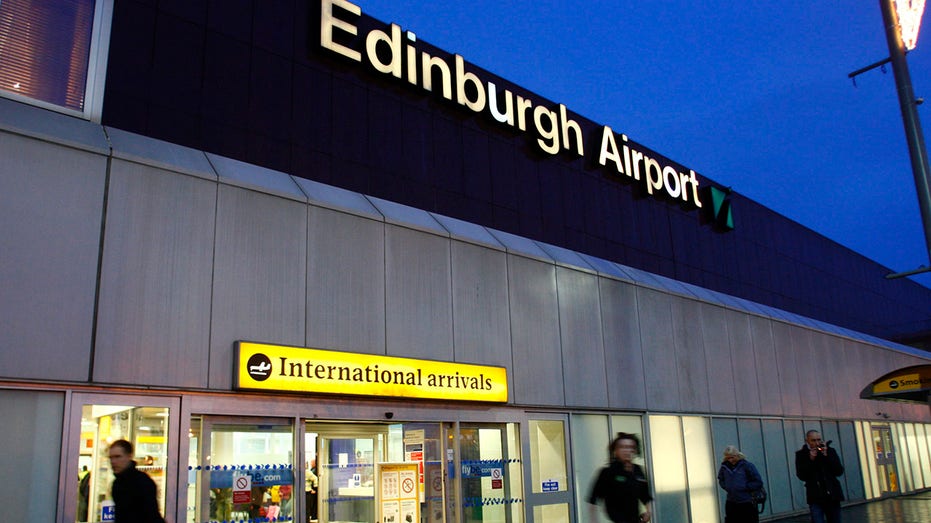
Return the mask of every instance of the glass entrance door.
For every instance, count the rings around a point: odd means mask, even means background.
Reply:
[[[324,509],[317,514],[320,522],[366,522],[375,520],[375,463],[383,461],[385,439],[384,434],[333,436],[321,435],[318,439],[320,451],[318,455],[319,507]]]
[[[568,423],[566,415],[536,413],[527,423],[527,436],[525,440],[525,455],[529,461],[530,476],[527,488],[527,513],[529,521],[545,521],[549,523],[569,523],[574,512],[573,489],[568,472]]]
[[[895,447],[891,429],[888,425],[884,426],[872,425],[873,454],[878,477],[881,496],[891,495],[899,492],[898,477],[896,465]]]
[[[128,441],[133,450],[134,466],[152,479],[156,486],[156,498],[160,513],[171,517],[175,509],[174,498],[170,495],[175,489],[174,476],[168,472],[176,469],[177,461],[172,458],[170,447],[178,444],[170,435],[177,434],[179,402],[177,398],[85,393],[75,393],[72,404],[67,470],[68,482],[65,510],[69,520],[77,522],[97,522],[113,520],[115,511],[111,490],[114,478],[108,455],[109,446],[118,440]]]
[[[206,416],[191,418],[188,499],[195,502],[189,503],[187,522],[192,523],[203,523],[215,521],[293,521],[295,512],[294,436],[291,420],[283,419],[218,418]]]
[[[516,424],[473,424],[461,423],[458,430],[459,480],[452,490],[460,492],[460,519],[450,510],[448,521],[460,521],[468,523],[487,522],[503,523],[524,521],[520,514],[523,509],[521,503],[522,481],[519,436]]]

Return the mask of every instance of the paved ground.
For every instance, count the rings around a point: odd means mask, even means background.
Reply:
[[[856,505],[848,506],[842,509],[842,516],[844,523],[931,523],[931,491],[926,491],[921,493],[893,498]],[[786,519],[770,520],[776,523],[810,523],[810,517],[807,514]]]

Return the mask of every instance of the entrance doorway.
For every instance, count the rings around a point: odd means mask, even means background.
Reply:
[[[113,475],[108,454],[109,448],[115,441],[124,440],[132,447],[134,461],[133,466],[150,477],[156,486],[156,502],[161,515],[171,514],[175,507],[175,499],[171,494],[175,489],[175,479],[168,472],[178,465],[173,454],[177,441],[171,434],[177,434],[179,402],[177,398],[165,397],[84,393],[74,393],[68,431],[68,458],[66,468],[67,483],[64,510],[67,520],[78,522],[101,522],[113,520],[116,511],[112,496]]]
[[[295,513],[294,441],[292,422],[288,419],[266,419],[208,417],[192,417],[190,430],[188,500],[187,522],[192,523],[215,521],[291,521]]]
[[[427,523],[464,522],[468,523],[491,522],[506,523],[523,521],[521,493],[522,477],[517,424],[449,423],[331,423],[313,421],[305,424],[305,462],[310,472],[306,477],[317,482],[316,493],[307,494],[308,521],[319,523],[352,522]],[[386,490],[391,488],[390,477],[381,473],[390,464],[416,464],[415,499],[413,503],[395,502],[386,498]]]
[[[873,455],[875,463],[880,490],[880,496],[886,496],[896,494],[900,491],[896,463],[896,455],[893,435],[890,426],[886,425],[872,425]]]
[[[517,423],[349,422],[306,420],[295,428],[293,418],[258,418],[207,416],[191,417],[188,472],[188,523],[219,521],[292,521],[306,523],[415,523],[478,522],[517,523],[524,521],[519,433]]]

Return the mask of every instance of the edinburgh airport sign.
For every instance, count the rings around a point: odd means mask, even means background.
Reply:
[[[416,34],[393,23],[360,36],[358,20],[362,15],[362,8],[346,0],[321,0],[320,23],[320,46],[355,63],[366,64],[378,73],[390,76],[415,88],[435,94],[474,113],[486,115],[498,124],[523,132],[534,132],[536,146],[548,155],[564,154],[588,158],[594,167],[639,186],[648,196],[675,201],[687,209],[703,208],[703,199],[711,201],[712,196],[701,196],[700,181],[694,170],[683,172],[663,159],[640,149],[623,134],[616,133],[607,125],[588,136],[592,143],[587,143],[580,124],[571,118],[565,104],[544,105],[506,89],[502,91],[494,81],[484,80],[468,67],[463,57],[455,53],[451,58],[433,56],[425,49],[418,47]],[[721,208],[713,210],[716,219]]]

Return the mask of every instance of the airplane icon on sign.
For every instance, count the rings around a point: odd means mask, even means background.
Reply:
[[[271,368],[270,364],[266,362],[260,363],[262,364],[249,366],[249,373],[251,374],[266,375]]]

